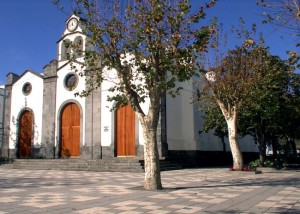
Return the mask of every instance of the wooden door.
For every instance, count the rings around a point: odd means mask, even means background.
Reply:
[[[61,147],[60,152],[61,157],[73,157],[80,156],[80,110],[76,104],[75,103],[71,103],[66,106],[63,110],[61,116]]]
[[[132,109],[131,105],[127,105],[118,109],[117,114],[117,124],[116,128],[117,136],[117,146],[116,144],[117,150],[117,156],[135,156],[135,114],[133,110]]]
[[[20,117],[19,122],[19,133],[18,140],[19,138],[18,147],[18,157],[21,158],[30,158],[31,156],[31,145],[32,137],[33,129],[32,131],[33,125],[33,120],[32,113],[29,111],[24,111]]]

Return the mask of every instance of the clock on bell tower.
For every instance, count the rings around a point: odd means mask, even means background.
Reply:
[[[65,25],[66,26],[63,34],[61,38],[58,42],[58,67],[62,67],[72,59],[72,60],[76,59],[78,61],[83,60],[84,53],[87,47],[87,36],[84,32],[84,27],[82,23],[80,21],[80,17],[75,14],[73,14],[66,20]]]
[[[74,17],[70,19],[69,20],[67,23],[67,29],[71,32],[75,31],[77,29],[78,25],[78,19]]]

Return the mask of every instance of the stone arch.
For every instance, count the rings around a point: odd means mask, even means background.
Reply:
[[[71,41],[68,39],[66,39],[62,41],[61,46],[61,60],[68,60],[70,57],[72,45]]]
[[[73,44],[74,48],[74,53],[76,58],[84,56],[83,55],[83,38],[81,36],[77,36],[75,39]]]

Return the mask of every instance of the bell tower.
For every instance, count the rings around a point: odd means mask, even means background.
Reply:
[[[72,14],[66,21],[66,27],[63,34],[61,38],[57,43],[58,43],[58,59],[57,57],[58,65],[58,69],[66,64],[71,60],[82,61],[83,59],[84,53],[87,46],[86,42],[87,37],[85,33],[84,32],[84,27],[79,16]]]

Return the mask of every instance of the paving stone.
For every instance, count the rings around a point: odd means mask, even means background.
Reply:
[[[252,173],[230,172],[226,169],[197,169],[179,170],[162,172],[162,180],[165,190],[161,191],[147,191],[142,189],[144,173],[90,172],[43,170],[4,169],[0,167],[0,214],[13,213],[45,213],[49,214],[66,213],[129,213],[133,214],[146,213],[240,213],[300,213],[300,171],[278,171],[256,175]]]

